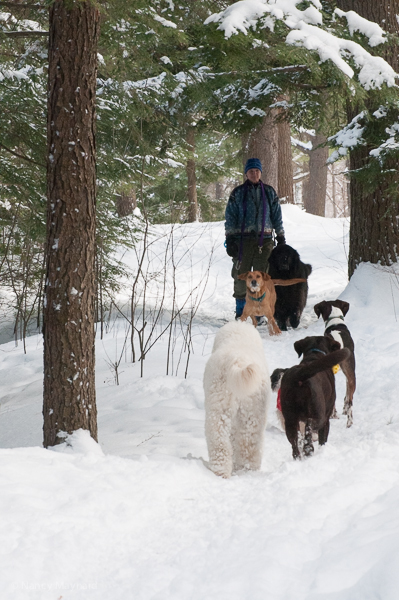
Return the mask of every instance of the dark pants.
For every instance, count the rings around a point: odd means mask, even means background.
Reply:
[[[246,298],[246,281],[238,279],[238,275],[253,270],[267,272],[269,266],[268,259],[272,251],[274,243],[270,237],[263,240],[262,253],[259,253],[258,239],[254,238],[244,238],[243,243],[243,254],[240,267],[237,270],[237,264],[238,258],[233,258],[233,267],[231,273],[234,280],[234,290],[233,297],[240,299]]]

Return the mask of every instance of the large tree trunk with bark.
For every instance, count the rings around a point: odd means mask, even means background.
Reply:
[[[246,162],[249,158],[260,158],[263,167],[262,176],[262,181],[270,185],[277,191],[278,187],[278,125],[276,121],[277,111],[273,108],[264,118],[260,126],[251,131],[249,134],[245,134],[242,139],[243,157],[243,166]]]
[[[196,175],[195,148],[195,127],[188,127],[186,140],[189,152],[189,157],[186,164],[186,170],[188,182],[188,188],[187,192],[188,200],[188,222],[194,222],[198,220],[198,205],[197,198]]]
[[[385,172],[381,178],[379,185],[371,192],[361,180],[352,176],[350,186],[350,242],[348,271],[350,278],[360,262],[380,263],[384,265],[390,265],[398,261],[399,218],[398,189],[399,183],[398,170],[399,166],[396,161],[392,164],[390,173]],[[397,19],[399,12],[399,0],[381,0],[377,2],[366,2],[362,0],[338,0],[337,4],[341,9],[346,11],[353,10],[366,19],[376,22],[388,32],[398,34],[399,26]],[[372,148],[367,145],[353,149],[350,153],[350,170],[354,172],[367,166],[370,159],[369,153]],[[399,49],[397,45],[390,48],[382,48],[385,60],[397,71],[399,67],[398,59],[399,55]],[[349,106],[348,111],[348,123],[361,110]],[[371,115],[379,106],[372,104],[371,95],[367,105]]]
[[[384,174],[384,179],[380,186],[371,194],[366,192],[363,184],[355,178],[351,179],[350,190],[351,198],[350,221],[350,239],[348,273],[350,278],[360,262],[370,262],[374,264],[390,265],[397,261],[398,257],[399,225],[399,209],[397,192],[394,197],[388,188],[392,185],[398,187],[399,182],[397,174]],[[350,168],[355,169],[367,163],[368,153],[351,153]]]
[[[278,123],[278,184],[276,190],[281,201],[285,203],[294,203],[293,170],[293,165],[291,139],[291,129],[290,124],[287,120],[283,120]]]
[[[325,217],[325,205],[327,189],[327,174],[328,170],[326,162],[328,158],[329,151],[327,146],[322,146],[327,140],[325,136],[319,132],[311,139],[313,147],[308,153],[309,159],[309,176],[303,186],[303,203],[305,209],[308,213]]]
[[[47,269],[44,316],[44,447],[63,442],[59,432],[71,433],[81,428],[88,430],[93,438],[97,441],[97,422],[95,388],[94,321],[95,275],[95,214],[96,192],[95,153],[95,101],[99,16],[97,8],[89,2],[56,0],[50,7],[49,71],[48,80],[48,144],[49,154],[47,172],[47,245],[46,249]]]

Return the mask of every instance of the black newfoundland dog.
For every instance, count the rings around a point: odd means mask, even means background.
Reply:
[[[306,305],[308,290],[308,284],[307,283],[300,283],[287,287],[276,286],[277,299],[275,307],[275,319],[280,329],[283,331],[287,330],[287,325],[297,329],[302,313]],[[293,248],[286,244],[280,244],[274,248],[269,258],[269,275],[274,279],[308,278],[312,271],[311,265],[302,263],[298,252]]]

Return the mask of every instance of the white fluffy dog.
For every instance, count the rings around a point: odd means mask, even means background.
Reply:
[[[207,363],[204,374],[205,407],[206,415],[205,430],[209,456],[209,468],[216,474],[225,478],[230,477],[233,471],[243,469],[258,470],[261,465],[262,453],[267,411],[270,395],[270,379],[261,338],[257,330],[249,322],[233,321],[223,326],[216,334],[212,354]]]

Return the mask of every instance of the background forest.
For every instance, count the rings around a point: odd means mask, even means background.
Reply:
[[[6,600],[166,600],[366,600],[398,600],[399,415],[398,411],[399,219],[399,0],[17,0],[0,2],[0,447],[2,594]],[[265,327],[258,328],[269,371],[298,364],[294,343],[305,336],[322,336],[325,326],[313,310],[317,302],[339,298],[351,304],[346,320],[356,347],[356,386],[353,425],[348,428],[344,417],[332,420],[329,440],[308,459],[295,461],[271,396],[261,470],[239,472],[227,481],[207,469],[203,375],[218,330],[234,316],[230,259],[224,248],[224,210],[232,188],[243,181],[243,163],[255,155],[263,161],[263,180],[278,190],[287,240],[312,267],[307,304],[298,327],[270,337]],[[345,393],[345,376],[336,373],[337,411],[341,416]]]
[[[379,13],[363,2],[363,17],[381,21],[387,35],[377,25],[335,10],[356,8],[356,2],[308,1],[291,3],[310,24],[316,11],[324,17],[322,29],[347,42],[345,70],[335,60],[325,60],[316,44],[287,42],[288,22],[271,13],[251,15],[238,32],[217,26],[228,22],[230,1],[209,0],[202,2],[161,0],[146,2],[97,2],[100,13],[97,88],[97,227],[96,238],[97,322],[109,308],[124,268],[114,257],[118,243],[131,248],[145,224],[222,220],[229,191],[242,180],[242,165],[249,155],[258,155],[266,166],[264,180],[275,187],[283,202],[294,203],[319,216],[349,216],[352,199],[348,174],[351,170],[362,190],[352,189],[352,197],[374,192],[382,183],[391,195],[388,205],[381,208],[382,214],[397,215],[397,174],[398,92],[382,68],[378,77],[365,73],[364,63],[348,44],[355,44],[375,57],[382,56],[397,67],[397,21],[382,18],[390,3],[382,2]],[[13,311],[14,336],[24,338],[29,326],[40,326],[44,276],[44,253],[46,233],[46,124],[48,40],[48,3],[0,2],[0,229],[0,276],[2,310]],[[363,257],[358,254],[350,260],[350,274]],[[381,260],[381,249],[366,260]],[[382,262],[397,260],[391,253]]]

